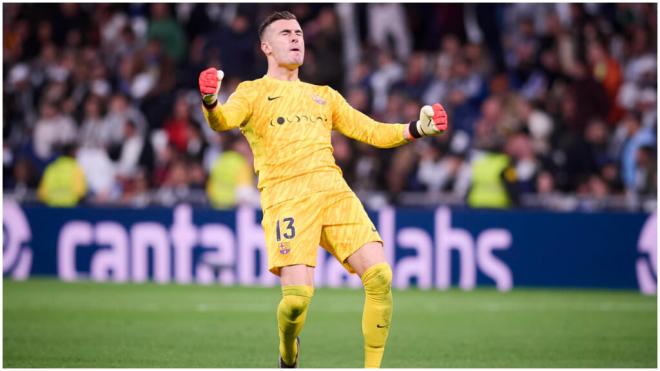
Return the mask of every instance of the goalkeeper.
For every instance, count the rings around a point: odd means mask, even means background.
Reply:
[[[421,137],[440,134],[447,129],[447,116],[441,104],[422,107],[419,119],[406,124],[386,124],[377,122],[352,108],[339,93],[329,87],[304,83],[298,79],[299,67],[303,64],[305,48],[303,32],[294,15],[288,12],[275,12],[259,26],[261,49],[267,58],[268,70],[265,76],[256,80],[242,82],[224,105],[219,104],[217,98],[223,76],[222,72],[210,67],[200,74],[199,83],[205,117],[211,128],[220,131],[238,128],[247,139],[253,152],[263,212],[262,224],[267,245],[269,270],[280,277],[282,298],[277,309],[279,336],[279,366],[283,368],[297,367],[300,354],[300,336],[314,291],[313,280],[319,244],[333,255],[349,272],[358,274],[364,286],[365,298],[362,321],[364,341],[364,367],[380,368],[392,318],[391,269],[385,258],[382,239],[356,196],[348,186],[334,160],[330,131],[336,130],[351,138],[381,148],[398,147]]]

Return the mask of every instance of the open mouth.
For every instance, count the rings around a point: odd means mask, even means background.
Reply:
[[[300,52],[300,49],[298,48],[293,48],[289,50],[292,51]]]

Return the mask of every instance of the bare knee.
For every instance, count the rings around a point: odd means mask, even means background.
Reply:
[[[314,274],[314,267],[303,265],[293,265],[291,266],[286,266],[281,268],[280,273],[280,278],[281,286],[302,285],[313,286]]]
[[[378,242],[369,242],[353,253],[347,260],[348,264],[352,267],[361,278],[369,268],[377,264],[386,262],[384,250],[382,243]]]

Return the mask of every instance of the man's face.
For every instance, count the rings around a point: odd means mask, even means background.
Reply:
[[[268,56],[270,56],[276,61],[278,65],[286,67],[290,69],[294,69],[302,65],[304,60],[304,40],[302,30],[297,20],[278,20],[269,25],[265,32],[261,47],[263,52]]]

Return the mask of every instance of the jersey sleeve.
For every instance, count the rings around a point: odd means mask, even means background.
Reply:
[[[252,107],[253,94],[245,82],[238,85],[237,89],[230,96],[226,103],[222,105],[218,104],[214,107],[209,109],[202,105],[203,112],[209,126],[216,131],[224,131],[237,128],[244,122],[248,120],[251,115]]]
[[[400,146],[409,142],[404,137],[404,130],[408,124],[395,124],[383,123],[376,121],[359,111],[350,106],[342,96],[333,89],[330,89],[331,93],[331,98],[333,121],[333,129],[338,131],[347,137],[381,148],[391,148]]]

